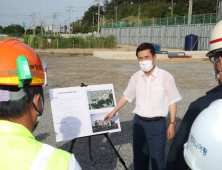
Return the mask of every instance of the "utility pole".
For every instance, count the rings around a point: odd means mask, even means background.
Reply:
[[[33,36],[35,36],[35,15],[34,11],[32,16],[33,28]]]
[[[72,10],[70,8],[74,8],[72,6],[71,7],[69,2],[69,9],[70,10],[66,10],[69,11],[69,36],[70,34],[70,30],[71,32],[70,25],[70,13]]]
[[[192,12],[193,0],[189,0],[189,5],[188,18],[188,25],[192,24],[191,23],[192,17]]]
[[[70,30],[71,32],[70,25],[70,1],[69,4],[69,36],[70,34]]]
[[[40,19],[41,29],[41,33],[43,36],[42,24],[41,15],[39,11]]]
[[[46,17],[44,17],[44,25],[45,35],[46,33]]]
[[[53,12],[53,16],[52,14],[53,20],[52,30],[54,33],[55,36],[55,22],[56,16],[54,10]]]
[[[139,23],[140,13],[140,7],[139,5],[138,12],[138,25],[139,27]]]
[[[25,36],[26,34],[27,29],[29,29],[33,21],[32,21],[28,27],[25,27]],[[31,16],[32,16],[32,15],[31,14]]]
[[[54,12],[53,23],[54,28],[53,26],[54,34],[55,36],[55,21],[56,17],[55,19],[56,16]]]
[[[103,23],[103,28],[104,26],[104,22],[105,24],[104,19],[104,12],[105,10],[103,5],[103,13],[102,17]]]
[[[173,0],[172,0],[172,4],[171,11],[171,17],[173,17]]]
[[[154,18],[155,20],[156,12],[156,0],[154,0]]]
[[[116,24],[117,22],[117,6],[116,8]]]
[[[220,16],[219,21],[222,20],[222,0],[220,0],[219,4],[220,2]]]
[[[94,12],[93,14],[93,28],[94,26]]]
[[[217,0],[217,21],[218,23],[221,19],[222,21],[222,0]]]
[[[98,33],[99,35],[100,25],[100,0],[99,0],[98,7]]]
[[[57,36],[58,34],[58,8],[57,10]]]
[[[76,21],[79,26],[81,26],[81,17],[77,17],[76,18],[77,21]],[[78,18],[80,18],[79,21],[79,22],[78,24]]]
[[[103,16],[103,27],[105,22],[104,19],[104,14]]]

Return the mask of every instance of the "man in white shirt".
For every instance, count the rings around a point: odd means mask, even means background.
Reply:
[[[151,157],[152,167],[153,170],[165,170],[165,154],[166,134],[169,141],[174,136],[175,132],[174,127],[175,123],[176,111],[176,103],[182,99],[177,89],[173,76],[169,73],[163,70],[158,68],[155,64],[157,56],[155,54],[155,49],[152,44],[147,43],[143,43],[137,48],[136,53],[139,63],[141,70],[135,73],[131,78],[128,85],[116,107],[113,110],[113,111],[104,117],[104,120],[108,119],[109,122],[112,118],[118,111],[121,108],[129,101],[130,102],[136,97],[136,106],[132,113],[136,113],[135,114],[133,122],[133,143],[134,165],[134,170],[148,170],[149,164],[149,160]],[[170,124],[168,130],[166,128],[166,122],[165,117],[170,110]]]

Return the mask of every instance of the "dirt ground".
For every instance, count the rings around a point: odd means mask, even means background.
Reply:
[[[37,49],[34,51],[39,52],[46,52],[63,53],[93,53],[93,51],[136,51],[137,46],[120,45],[118,45],[118,47],[114,49],[109,49],[105,48],[99,49],[83,49],[73,48],[75,49],[70,48],[66,49],[45,49],[47,50]],[[180,49],[173,49],[161,48],[162,51],[183,51]]]
[[[72,56],[62,53],[58,53],[38,52],[39,55],[48,61],[49,65],[49,70],[59,74],[53,74],[53,80],[59,78],[58,75],[62,74],[61,69],[69,75],[72,75],[72,79],[78,80],[78,83],[75,85],[80,85],[80,81],[84,82],[85,77],[94,78],[92,79],[96,84],[97,80],[95,78],[101,79],[103,84],[112,82],[113,84],[121,86],[123,84],[121,80],[128,82],[129,77],[124,79],[120,76],[124,73],[119,72],[119,70],[114,68],[120,65],[127,65],[128,63],[128,68],[127,72],[132,73],[128,75],[132,75],[134,70],[130,71],[130,65],[137,63],[137,60],[108,60],[104,59],[96,58],[92,56]],[[193,80],[193,75],[192,70],[187,70],[187,74],[183,74],[175,69],[169,68],[168,71],[173,74],[177,82],[179,87],[183,89],[189,89],[197,87],[206,87],[205,83],[199,80],[194,83],[183,83],[184,79],[188,82]],[[183,59],[179,58],[180,59],[165,59],[157,60],[157,65],[162,64],[167,65],[176,64],[195,63],[205,63],[209,64],[209,58],[203,59],[197,59],[187,58]],[[56,64],[56,67],[51,68],[51,64]],[[68,75],[68,82],[72,82]],[[109,81],[105,78],[109,75]],[[72,65],[76,65],[77,63],[77,67],[73,67]],[[58,70],[59,64],[61,64],[60,68]],[[92,68],[93,65],[98,67]],[[125,90],[122,87],[121,90]],[[119,79],[118,76],[122,78]],[[71,86],[71,84],[67,84]],[[72,62],[68,61],[71,60]],[[138,68],[139,70],[139,65]],[[64,78],[67,76],[63,77]]]
[[[130,78],[135,72],[139,70],[139,65],[137,60],[113,60],[97,58],[92,56],[72,56],[67,54],[54,52],[45,52],[48,50],[44,50],[44,52],[38,52],[39,56],[48,63],[48,82],[49,86],[44,87],[44,93],[45,103],[44,112],[39,125],[34,133],[37,140],[68,151],[71,145],[71,141],[60,142],[58,143],[55,142],[55,135],[49,96],[49,89],[80,86],[81,82],[88,85],[107,84],[113,84],[117,103],[128,84]],[[176,124],[175,129],[177,130],[184,115],[191,102],[204,95],[206,91],[207,91],[217,85],[212,74],[212,63],[206,59],[192,59],[177,59],[157,60],[156,65],[161,68],[171,73],[174,77],[178,89],[183,99],[178,104],[177,110]],[[93,161],[90,160],[89,153],[88,138],[83,138],[77,139],[72,152],[74,153],[77,160],[80,164],[83,170],[123,170],[125,169],[121,164],[111,147],[103,135],[92,136],[92,155]],[[121,132],[110,134],[110,138],[114,145],[125,162],[129,170],[133,170],[132,129],[132,122],[134,115],[132,112],[135,106],[135,99],[132,103],[128,103],[119,111],[119,115],[121,124]],[[166,158],[168,153],[172,140],[166,142]],[[166,119],[169,125],[169,116]],[[129,47],[125,47],[126,50]]]
[[[43,59],[48,63],[48,82],[49,86],[44,87],[44,96],[45,102],[43,115],[37,128],[34,132],[36,140],[64,150],[69,151],[71,145],[71,141],[67,141],[56,143],[55,140],[55,134],[49,96],[49,89],[80,86],[81,82],[88,85],[107,84],[113,84],[117,103],[122,95],[132,75],[140,69],[137,60],[113,60],[97,58],[92,56],[82,56],[84,55],[71,56],[66,53],[91,53],[95,50],[102,50],[106,51],[111,49],[51,49],[41,50],[37,49],[35,50],[39,55]],[[177,112],[175,130],[177,131],[180,125],[181,121],[191,102],[195,101],[199,97],[205,95],[206,92],[217,85],[213,77],[212,70],[212,63],[207,59],[191,59],[193,58],[183,59],[167,59],[157,60],[156,64],[158,67],[167,71],[173,75],[178,89],[183,99],[177,104]],[[88,138],[81,138],[77,139],[72,151],[83,170],[125,170],[109,144],[103,135],[98,135],[91,138],[92,152],[92,157],[93,161],[90,160],[89,151]],[[125,162],[128,169],[133,170],[133,151],[132,146],[133,144],[132,123],[134,115],[132,111],[135,107],[135,100],[131,103],[127,103],[119,112],[121,128],[121,132],[110,134],[110,138],[119,153]],[[118,46],[118,48],[111,50],[128,51],[135,51],[137,46]],[[170,147],[172,140],[166,142],[166,158]],[[169,125],[169,117],[166,116],[167,126]]]

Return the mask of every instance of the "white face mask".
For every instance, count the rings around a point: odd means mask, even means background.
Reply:
[[[140,61],[139,63],[141,70],[145,72],[149,72],[153,67],[152,62],[152,60],[143,60],[145,61]]]

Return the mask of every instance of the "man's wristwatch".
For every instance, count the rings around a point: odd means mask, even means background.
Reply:
[[[176,122],[170,122],[170,124],[176,125]]]

